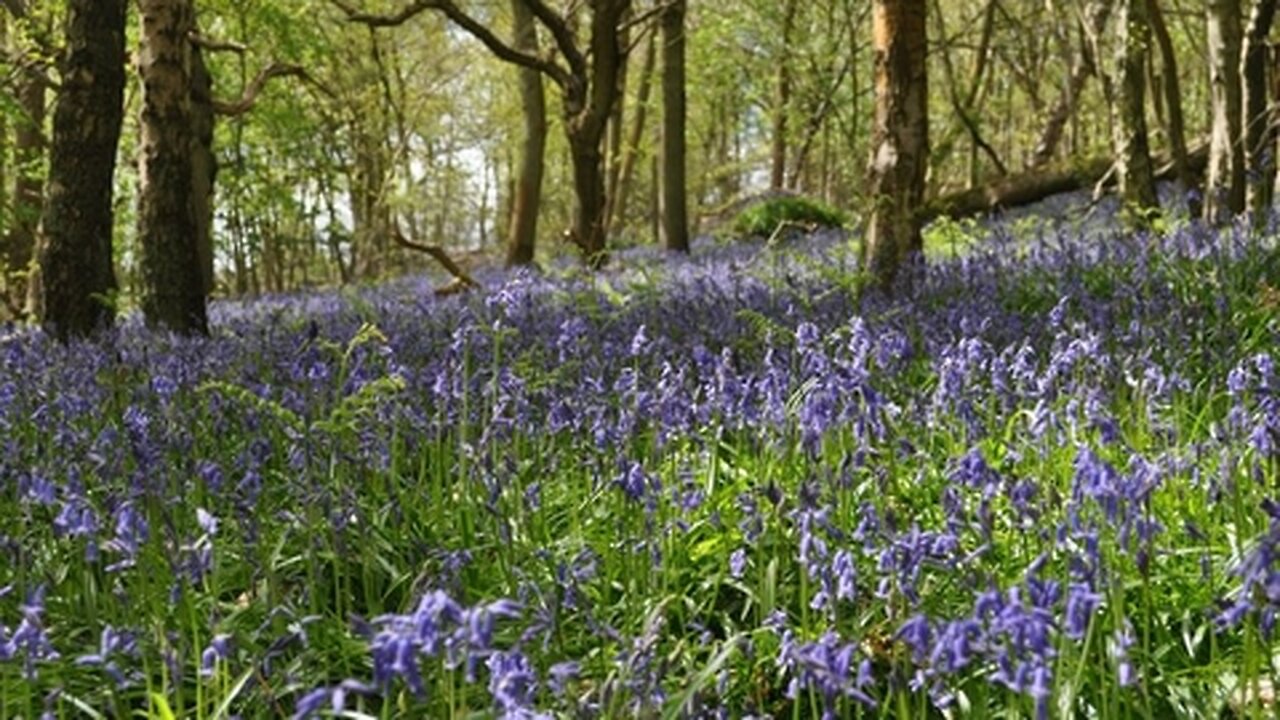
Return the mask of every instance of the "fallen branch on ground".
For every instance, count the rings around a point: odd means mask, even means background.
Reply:
[[[1036,169],[1000,178],[980,186],[940,196],[929,202],[920,213],[926,223],[943,216],[954,218],[978,215],[1034,203],[1056,194],[1092,188],[1099,183],[1106,185],[1114,182],[1113,159],[1109,156],[1101,156],[1078,164],[1062,167]],[[1192,173],[1200,175],[1208,164],[1208,144],[1204,143],[1188,152],[1188,160]],[[1176,175],[1176,167],[1172,161],[1164,160],[1157,163],[1156,179],[1161,180],[1173,179]]]
[[[472,289],[478,289],[482,286],[473,278],[439,245],[418,243],[406,237],[401,230],[398,223],[393,223],[391,235],[396,244],[404,248],[429,255],[456,279],[453,282],[434,291],[437,296],[444,296],[456,294]]]

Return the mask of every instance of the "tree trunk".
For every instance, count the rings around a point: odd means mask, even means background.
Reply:
[[[1159,48],[1162,65],[1162,87],[1166,108],[1166,131],[1175,168],[1175,176],[1187,198],[1189,213],[1194,217],[1202,213],[1196,178],[1190,166],[1185,136],[1185,125],[1182,108],[1182,98],[1176,53],[1158,0],[1147,0],[1147,7],[1151,30]]]
[[[383,170],[380,144],[376,136],[370,135],[372,131],[357,123],[352,129],[356,145],[354,169],[351,183],[353,230],[353,240],[355,251],[355,276],[359,279],[376,279],[382,271],[385,254],[382,250],[389,223],[389,212],[385,209],[384,194],[385,174]],[[446,197],[438,209],[440,219],[444,217],[448,207]]]
[[[1115,138],[1116,169],[1127,222],[1136,227],[1148,225],[1151,213],[1159,208],[1149,147],[1145,115],[1145,92],[1146,84],[1143,68],[1150,42],[1146,0],[1122,0],[1119,9],[1119,41],[1117,51],[1117,84]]]
[[[45,80],[19,70],[17,97],[22,113],[15,124],[13,155],[14,164],[13,219],[5,244],[5,266],[6,302],[12,309],[19,310],[26,300],[26,285],[36,247],[36,228],[40,221],[40,213],[45,182],[40,167],[45,145]]]
[[[0,152],[0,209],[7,209],[9,196],[8,191],[8,173],[9,167],[7,153]],[[0,48],[9,48],[8,14],[0,11]],[[8,118],[4,113],[0,113],[0,138],[9,138]],[[8,227],[4,217],[0,215],[0,230],[7,233]]]
[[[62,87],[54,115],[48,188],[43,221],[45,241],[41,254],[44,326],[60,339],[87,335],[110,324],[113,316],[111,296],[117,288],[112,264],[113,178],[123,113],[126,0],[68,0],[65,50],[61,75]]]
[[[689,253],[689,232],[687,207],[686,140],[685,18],[687,9],[687,0],[673,0],[662,14],[661,23],[663,50],[663,69],[662,82],[663,104],[662,146],[661,231],[664,247],[670,251]]]
[[[609,119],[606,135],[606,233],[612,233],[612,215],[611,210],[621,179],[621,174],[625,151],[624,146],[626,123],[626,96],[630,70],[630,56],[626,53],[621,61],[617,77],[617,97]],[[623,26],[619,31],[619,42],[622,48],[631,48],[631,29],[626,21],[630,16],[629,12],[623,18]]]
[[[1240,49],[1241,45],[1240,0],[1208,0],[1208,46],[1210,61],[1210,85],[1212,109],[1211,145],[1204,211],[1206,221],[1220,223],[1244,210],[1245,196],[1244,150],[1242,140],[1242,94],[1240,78]]]
[[[776,71],[776,79],[771,156],[771,189],[776,190],[783,189],[786,181],[786,173],[788,142],[788,120],[791,98],[791,45],[797,9],[797,0],[784,0],[783,21],[781,32],[781,48]]]
[[[15,123],[13,213],[6,241],[5,263],[7,292],[6,303],[16,311],[25,304],[27,277],[30,271],[36,243],[36,230],[40,220],[44,180],[40,167],[44,149],[44,134],[46,94],[44,80],[19,70],[16,95],[22,113]]]
[[[191,103],[190,45],[188,39],[193,28],[194,14],[190,0],[139,0],[142,28],[138,66],[142,82],[142,117],[140,133],[140,176],[138,226],[143,286],[142,309],[149,324],[184,334],[207,332],[205,298],[193,200],[193,134]]]
[[[1079,59],[1072,68],[1067,81],[1067,86],[1050,110],[1032,155],[1029,169],[1044,167],[1054,158],[1068,122],[1075,116],[1081,94],[1090,75],[1096,72],[1096,58],[1092,58],[1092,49],[1088,37],[1094,37],[1104,30],[1111,8],[1110,2],[1089,5],[1085,18],[1090,27],[1084,31],[1089,36],[1083,39]]]
[[[917,211],[922,205],[929,148],[928,142],[926,0],[875,0],[873,7],[873,45],[875,53],[875,110],[870,171],[870,196],[874,204],[864,246],[864,262],[884,291],[892,293],[901,268],[922,251],[921,229]]]
[[[630,0],[597,0],[592,11],[590,39],[590,68],[586,78],[579,78],[567,87],[563,99],[566,122],[566,132],[571,154],[577,204],[571,239],[580,249],[589,268],[601,268],[607,261],[607,205],[602,145],[607,124],[617,98],[617,77],[624,59],[624,51],[619,42],[619,23],[630,7]]]
[[[191,109],[192,131],[191,159],[192,167],[192,210],[195,220],[195,241],[200,263],[202,293],[207,298],[213,294],[215,287],[214,251],[213,240],[214,199],[217,163],[213,150],[215,118],[212,91],[212,78],[203,59],[201,49],[193,45],[190,49],[191,57]]]
[[[633,184],[636,163],[639,157],[647,120],[648,106],[653,84],[653,78],[656,66],[656,51],[657,33],[651,33],[647,42],[642,66],[630,136],[624,154],[620,177],[615,193],[610,197],[611,209],[611,227],[622,227],[626,224],[627,207],[630,191]]]
[[[1255,226],[1260,226],[1267,220],[1274,194],[1275,164],[1273,155],[1276,139],[1269,103],[1268,62],[1269,50],[1267,42],[1276,13],[1276,0],[1253,0],[1250,4],[1249,19],[1244,41],[1242,74],[1243,80],[1244,141],[1248,182],[1247,193],[1247,204]]]
[[[581,135],[571,135],[569,139],[572,169],[577,203],[574,218],[573,239],[582,251],[586,264],[593,268],[600,268],[607,262],[604,220],[606,205],[604,182],[603,157],[600,146],[601,136],[588,133]]]
[[[506,261],[508,267],[533,264],[537,234],[537,224],[540,207],[548,124],[542,74],[536,70],[521,67],[515,69],[518,74],[524,121],[524,135],[519,167],[512,204],[510,231]],[[536,55],[539,51],[534,17],[523,0],[511,0],[514,26],[515,47]]]

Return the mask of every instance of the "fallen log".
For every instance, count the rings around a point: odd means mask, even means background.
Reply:
[[[1114,163],[1112,158],[1103,156],[1063,167],[1034,169],[1000,178],[981,186],[940,196],[929,202],[920,213],[921,220],[926,223],[941,217],[957,218],[986,214],[996,211],[1034,203],[1057,194],[1091,188],[1107,178],[1107,185],[1114,183],[1114,178],[1108,178]],[[1197,176],[1202,175],[1207,165],[1209,149],[1207,143],[1203,143],[1188,153],[1188,161],[1191,171]],[[1156,180],[1174,179],[1177,169],[1172,161],[1164,160],[1157,166]]]

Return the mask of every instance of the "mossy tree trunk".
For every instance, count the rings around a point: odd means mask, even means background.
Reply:
[[[1124,201],[1126,222],[1136,227],[1146,226],[1150,220],[1150,214],[1159,208],[1155,185],[1154,171],[1150,155],[1145,114],[1145,98],[1146,80],[1143,67],[1151,46],[1146,0],[1121,0],[1119,11],[1119,40],[1117,48],[1117,87],[1114,130],[1114,141],[1117,173],[1121,194]]]

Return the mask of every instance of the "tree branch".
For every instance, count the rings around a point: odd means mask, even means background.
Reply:
[[[482,43],[498,58],[510,63],[536,70],[546,75],[554,82],[563,88],[569,84],[570,78],[563,68],[546,59],[517,50],[506,43],[481,23],[461,10],[450,0],[436,0],[433,4],[437,7],[452,21]]]
[[[393,15],[379,15],[361,12],[346,0],[329,0],[344,13],[349,21],[375,28],[400,26],[428,9],[439,10],[450,20],[483,44],[501,60],[540,72],[562,87],[567,85],[569,77],[563,68],[544,58],[519,51],[507,44],[480,22],[463,11],[450,0],[416,0]]]
[[[25,75],[41,85],[46,89],[56,93],[61,90],[61,84],[53,79],[49,72],[49,66],[42,62],[22,55],[16,52],[5,52],[0,49],[0,54],[17,74]],[[15,76],[11,75],[5,78],[6,84],[17,81],[12,79]]]
[[[401,230],[398,222],[392,224],[391,235],[396,244],[404,248],[429,255],[435,260],[451,275],[455,278],[455,282],[436,291],[437,295],[453,294],[462,290],[481,287],[481,285],[457,264],[441,246],[433,244],[424,244],[412,241],[405,236]]]
[[[392,15],[381,15],[362,12],[349,2],[345,0],[329,0],[332,4],[339,8],[347,17],[348,21],[364,24],[373,27],[395,27],[403,24],[435,5],[431,0],[416,0],[410,4],[403,7],[399,12]]]
[[[587,64],[585,56],[578,47],[575,41],[574,34],[564,17],[551,8],[542,0],[521,0],[548,30],[554,39],[559,50],[568,63],[572,74],[580,77],[585,76]]]
[[[621,24],[619,31],[622,32],[644,24],[665,12],[672,6],[676,4],[674,0],[666,0],[645,11]]]
[[[214,52],[233,52],[239,54],[247,53],[248,47],[240,43],[232,41],[220,41],[209,38],[201,34],[197,31],[193,30],[188,35],[188,40],[194,45],[205,51]]]
[[[215,113],[222,116],[233,117],[242,115],[252,109],[256,104],[258,98],[268,82],[273,78],[291,76],[310,80],[309,74],[301,66],[278,63],[272,63],[261,71],[251,82],[239,99],[232,101],[213,99],[211,103]]]

